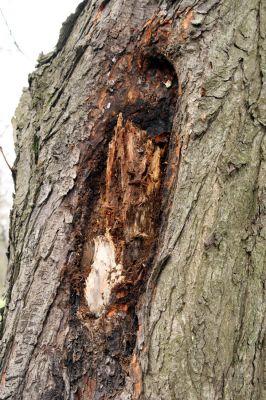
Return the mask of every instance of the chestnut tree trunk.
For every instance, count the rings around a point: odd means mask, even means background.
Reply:
[[[29,87],[24,91],[14,119],[17,158],[13,170],[16,190],[11,218],[7,305],[1,329],[0,399],[29,400],[99,400],[103,399],[130,400],[265,400],[264,376],[266,205],[266,0],[84,0],[63,25],[57,45],[53,52],[39,58],[37,69],[29,76]]]

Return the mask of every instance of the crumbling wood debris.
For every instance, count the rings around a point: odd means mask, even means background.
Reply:
[[[131,48],[116,60],[109,75],[107,87],[102,89],[99,98],[99,108],[105,110],[104,118],[95,128],[95,140],[99,140],[99,132],[103,132],[98,148],[101,155],[94,154],[94,177],[89,176],[90,186],[94,186],[94,194],[90,211],[87,217],[87,227],[83,235],[83,255],[77,271],[72,274],[73,290],[78,297],[74,315],[78,315],[80,325],[86,327],[91,348],[87,363],[91,363],[91,375],[87,384],[95,395],[104,396],[121,391],[125,384],[125,378],[131,372],[134,377],[139,369],[137,359],[133,352],[139,327],[136,309],[137,304],[145,288],[155,253],[160,226],[162,195],[167,199],[165,179],[169,142],[178,92],[178,84],[175,70],[164,54],[161,47],[167,39],[169,32],[158,29],[155,23],[150,22]],[[135,393],[140,392],[140,376],[135,383]],[[155,35],[157,44],[152,44]]]

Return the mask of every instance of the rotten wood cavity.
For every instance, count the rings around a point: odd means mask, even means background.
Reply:
[[[106,312],[108,317],[119,311],[127,311],[128,305],[127,297],[132,297],[134,291],[130,287],[134,288],[143,278],[151,249],[155,241],[156,227],[159,218],[160,206],[159,192],[161,183],[167,141],[165,137],[158,141],[158,137],[149,137],[146,131],[142,130],[129,120],[125,123],[120,113],[114,135],[109,147],[106,170],[105,186],[102,192],[96,213],[97,219],[93,224],[98,226],[98,234],[94,239],[94,252],[92,265],[87,264],[87,250],[82,266],[91,270],[86,281],[85,298],[91,312],[98,316]],[[114,304],[118,304],[115,312]]]
[[[167,163],[168,147],[178,93],[178,84],[175,70],[163,53],[162,46],[168,35],[158,29],[150,22],[132,48],[115,61],[109,76],[107,85],[100,94],[98,106],[104,113],[91,134],[92,147],[97,148],[91,159],[84,157],[81,174],[86,174],[86,163],[94,164],[93,174],[83,181],[80,209],[87,208],[86,224],[79,235],[83,237],[77,245],[78,252],[82,249],[82,257],[71,272],[73,315],[73,331],[82,331],[82,336],[71,351],[67,363],[69,371],[77,388],[77,399],[84,398],[86,390],[90,392],[90,398],[109,398],[124,389],[126,377],[131,372],[134,381],[138,364],[137,356],[133,354],[139,327],[136,308],[144,291],[156,250],[162,214],[162,195],[167,198],[167,190],[164,181]],[[81,367],[75,360],[75,353],[87,352],[86,366]],[[138,373],[136,393],[140,392],[140,378]],[[78,368],[87,370],[85,374],[79,373]],[[89,196],[84,192],[88,186]],[[80,218],[77,212],[76,221]]]

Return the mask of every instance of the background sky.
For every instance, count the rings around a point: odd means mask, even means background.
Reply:
[[[0,146],[2,146],[11,165],[14,159],[13,143],[11,123],[10,122],[22,92],[22,88],[27,85],[27,78],[29,73],[34,70],[37,58],[40,52],[47,53],[53,49],[56,43],[62,23],[74,11],[81,0],[64,0],[60,1],[52,0],[0,0],[0,115]],[[13,186],[10,172],[4,163],[0,154],[0,195],[4,196],[8,208],[11,202]],[[0,222],[5,224],[8,219],[7,215],[9,211],[0,206]],[[14,43],[14,38],[23,53],[20,53]],[[7,22],[13,34],[13,39],[11,36],[8,28],[5,23]]]
[[[81,0],[0,0],[0,144],[10,164],[12,165],[15,157],[13,145],[13,135],[11,123],[11,119],[21,96],[23,87],[27,86],[27,82],[28,74],[34,70],[37,58],[41,52],[46,53],[50,52],[56,45],[62,23],[74,11]],[[0,153],[0,301],[2,294],[7,260],[5,255],[7,243],[8,233],[9,214],[12,203],[12,196],[14,189],[11,174]],[[13,42],[16,41],[21,53]]]

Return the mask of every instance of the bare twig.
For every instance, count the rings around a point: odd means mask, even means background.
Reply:
[[[11,172],[12,173],[13,173],[13,169],[12,168],[7,160],[6,156],[5,155],[1,146],[0,147],[0,152],[1,152],[6,163]]]
[[[1,8],[0,7],[0,12],[7,28],[12,39],[14,44],[17,49],[21,54],[25,55],[18,44],[9,25]]]

